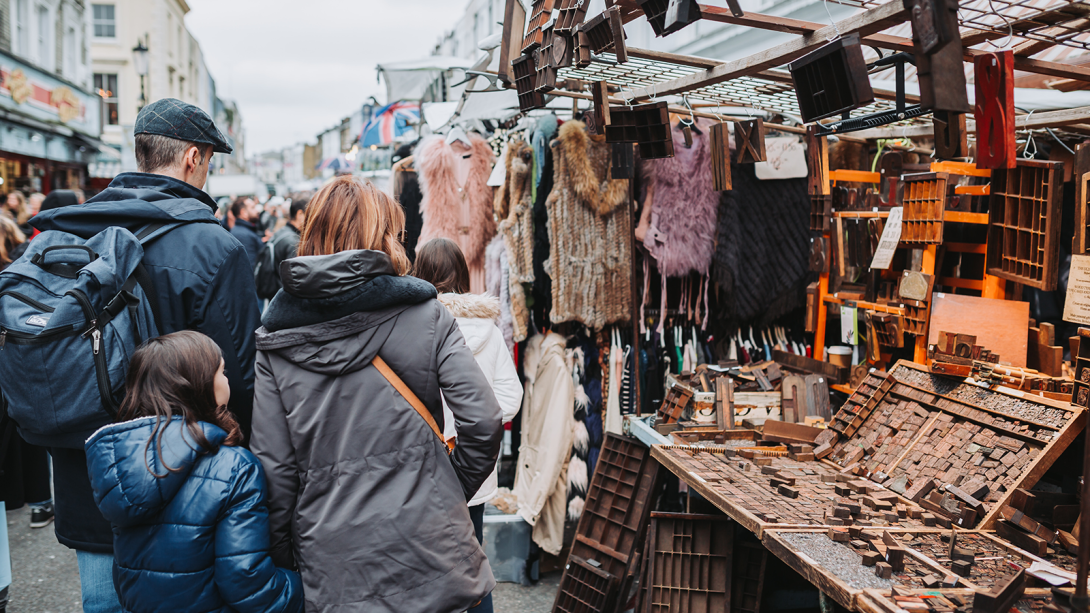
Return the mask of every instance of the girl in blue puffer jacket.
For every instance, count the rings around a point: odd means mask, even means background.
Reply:
[[[100,429],[86,443],[89,473],[96,503],[114,530],[114,583],[124,610],[133,613],[161,611],[194,612],[247,612],[294,613],[303,611],[303,593],[298,573],[275,567],[269,555],[269,534],[265,479],[261,465],[250,452],[237,446],[242,438],[238,424],[226,407],[231,394],[219,348],[211,339],[197,332],[183,331],[151,339],[133,353],[127,379],[127,394],[117,416],[120,422]]]

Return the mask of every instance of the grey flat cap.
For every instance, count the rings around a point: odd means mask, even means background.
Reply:
[[[203,144],[211,145],[216,153],[230,154],[233,150],[225,137],[216,127],[211,117],[198,107],[172,98],[165,98],[148,104],[139,113],[135,123],[134,135],[146,134],[163,136],[174,139]]]

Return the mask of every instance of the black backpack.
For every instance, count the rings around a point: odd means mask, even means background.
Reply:
[[[282,286],[278,271],[275,265],[275,247],[289,235],[290,231],[284,231],[273,237],[263,249],[258,252],[254,270],[255,281],[258,297],[263,300],[272,299]]]

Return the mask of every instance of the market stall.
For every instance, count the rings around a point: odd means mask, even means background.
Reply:
[[[414,165],[422,177],[424,234],[458,239],[480,284],[502,300],[504,333],[527,381],[521,431],[524,449],[507,509],[532,525],[533,542],[565,568],[554,611],[767,611],[793,608],[770,600],[772,568],[814,595],[812,605],[875,612],[1078,608],[1082,594],[1073,594],[1080,532],[1082,439],[1090,395],[1090,342],[1078,343],[1090,321],[1090,176],[1089,9],[1081,3],[1040,0],[840,0],[859,11],[828,25],[685,0],[615,0],[596,15],[580,0],[508,0],[496,69],[479,71],[478,80],[514,92],[518,108],[495,122],[488,140],[452,119],[448,131],[418,145]],[[787,41],[729,62],[628,47],[624,25],[645,18],[658,36],[670,36],[701,19],[793,35]],[[456,201],[465,224],[438,209]]]

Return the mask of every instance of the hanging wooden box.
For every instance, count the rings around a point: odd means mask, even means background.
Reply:
[[[712,125],[709,130],[709,142],[711,150],[711,160],[713,175],[714,189],[718,191],[727,191],[732,190],[731,159],[729,147],[729,135],[728,124],[721,121]]]
[[[559,33],[573,34],[575,30],[584,20],[590,4],[590,0],[560,0],[560,3],[556,23],[553,30]]]
[[[851,34],[828,44],[789,65],[802,118],[806,123],[842,114],[875,101],[867,73],[858,34]]]
[[[1018,160],[1015,169],[997,169],[992,171],[991,193],[989,197],[989,227],[987,251],[987,266],[989,274],[1049,292],[1057,287],[1059,256],[1059,240],[1063,187],[1063,163],[1031,160]]]
[[[533,55],[524,54],[512,61],[512,68],[519,104],[520,111],[524,112],[545,107],[544,98],[542,93],[535,91],[537,76]]]
[[[673,144],[666,101],[634,106],[618,106],[610,108],[610,125],[606,126],[606,141],[612,143],[638,143],[640,155],[643,159],[653,159],[673,156]]]
[[[826,233],[830,232],[830,223],[832,212],[832,195],[810,195],[810,230]]]
[[[534,0],[531,10],[531,14],[526,34],[523,40],[522,53],[525,54],[540,46],[543,42],[544,28],[551,18],[551,14],[555,4],[555,0]]]
[[[909,0],[905,4],[910,4],[916,68],[920,92],[920,105],[926,109],[954,112],[967,112],[971,110],[968,100],[963,61],[963,52],[960,38],[958,34],[957,0]]]
[[[656,36],[661,37],[671,34],[700,19],[701,15],[699,6],[695,0],[636,0],[639,7],[644,13]],[[672,16],[671,23],[667,23],[668,15]],[[671,4],[674,9],[671,14]]]
[[[579,31],[583,33],[591,51],[596,54],[611,51],[615,54],[618,63],[624,63],[628,60],[622,19],[619,8],[614,6],[596,16],[579,27]]]
[[[555,89],[556,85],[558,70],[572,65],[572,57],[573,51],[570,37],[557,33],[550,27],[545,33],[542,46],[533,52],[537,73],[535,83],[535,92],[546,93]]]
[[[934,111],[933,116],[933,122],[935,145],[935,157],[942,159],[949,159],[967,157],[969,151],[967,141],[966,117],[965,113],[950,113],[943,111]]]
[[[923,173],[904,176],[903,209],[901,241],[906,243],[921,244],[941,244],[943,236],[943,224],[947,193],[948,175],[944,173]]]

